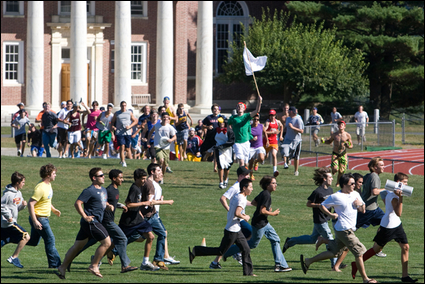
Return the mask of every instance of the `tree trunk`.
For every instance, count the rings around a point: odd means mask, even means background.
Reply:
[[[380,116],[382,119],[389,120],[389,118],[391,110],[391,103],[392,87],[392,83],[386,83],[382,85],[381,99],[380,112]]]

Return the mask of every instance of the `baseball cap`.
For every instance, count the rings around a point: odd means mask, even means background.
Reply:
[[[21,103],[17,104],[18,108],[20,105],[25,106],[23,102],[19,102]]]
[[[238,102],[237,105],[238,105],[242,104],[246,110],[246,104],[242,102]]]
[[[313,107],[313,110],[317,110],[317,107]]]
[[[105,109],[102,105],[102,107],[100,107],[100,111],[105,111]]]
[[[289,109],[289,111],[291,111],[296,112],[296,108],[293,106],[292,105]]]
[[[269,111],[269,115],[276,115],[276,111],[272,109]]]
[[[251,173],[253,171],[249,170],[246,166],[241,166],[237,169],[237,173],[238,177],[240,175],[246,175]]]
[[[66,105],[66,101],[62,101],[61,103],[61,107],[63,105]]]
[[[108,103],[107,106],[112,106],[110,107],[114,108],[114,105],[112,103]]]
[[[164,98],[164,102],[165,100],[169,100],[171,99],[167,96],[165,97]]]
[[[343,120],[341,120],[336,123],[339,124],[344,123],[342,124],[346,125],[346,122]]]
[[[190,131],[195,131],[195,129],[193,127],[188,130]]]

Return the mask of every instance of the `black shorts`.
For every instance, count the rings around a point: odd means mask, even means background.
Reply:
[[[17,244],[18,243],[25,238],[26,234],[27,236],[28,234],[26,230],[16,223],[13,224],[13,225],[6,228],[1,228],[1,240],[5,241],[5,243],[13,243]]]
[[[141,235],[142,235],[145,233],[151,232],[153,230],[151,224],[145,219],[144,221],[134,226],[125,226],[119,225],[119,226],[127,237],[129,237],[136,232]]]
[[[58,143],[63,144],[68,140],[67,134],[68,130],[63,128],[58,127],[58,131],[57,140]]]
[[[25,142],[26,140],[26,133],[22,133],[22,134],[15,135],[15,144],[20,144],[22,140],[23,141]]]
[[[384,247],[389,241],[394,240],[398,243],[404,244],[408,244],[407,236],[406,235],[404,230],[402,226],[402,224],[401,223],[398,227],[390,229],[380,226],[375,237],[374,237],[373,241],[375,241],[379,246]]]
[[[81,240],[93,238],[97,241],[101,241],[107,238],[109,235],[107,231],[101,223],[97,221],[96,220],[89,223],[87,222],[82,218],[80,221],[80,230],[77,235],[76,240]]]

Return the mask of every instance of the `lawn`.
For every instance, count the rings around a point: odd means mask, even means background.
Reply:
[[[171,161],[172,174],[166,174],[163,189],[164,198],[175,200],[172,206],[161,206],[160,216],[168,231],[170,255],[181,261],[179,265],[170,266],[169,271],[146,272],[138,271],[120,275],[120,263],[117,259],[114,265],[104,264],[99,268],[105,279],[100,279],[85,271],[97,246],[89,248],[73,261],[71,273],[67,273],[65,281],[86,283],[94,281],[123,282],[237,282],[322,282],[355,283],[360,282],[362,278],[351,279],[350,268],[344,269],[342,273],[331,272],[329,260],[313,264],[305,276],[302,271],[299,260],[300,254],[310,257],[316,254],[314,245],[300,245],[289,249],[285,254],[286,259],[293,271],[286,273],[277,273],[273,271],[274,264],[269,242],[265,237],[258,247],[250,252],[257,278],[242,277],[242,267],[231,258],[221,263],[223,267],[220,271],[207,268],[214,257],[197,257],[191,266],[188,257],[188,246],[200,245],[204,237],[208,246],[218,246],[221,240],[226,222],[226,212],[218,200],[225,190],[218,189],[218,176],[213,171],[213,164],[208,162],[198,163]],[[26,184],[22,191],[25,199],[29,201],[34,187],[40,179],[38,173],[39,167],[51,161],[57,168],[57,178],[52,184],[54,192],[53,203],[62,213],[60,219],[53,215],[50,220],[52,229],[56,237],[56,245],[62,259],[74,241],[79,228],[79,216],[73,205],[80,192],[90,185],[88,173],[93,166],[100,166],[106,174],[113,168],[123,169],[125,181],[121,188],[120,202],[124,201],[132,181],[132,172],[138,167],[147,169],[148,161],[130,160],[127,168],[119,167],[117,159],[74,159],[19,158],[2,156],[1,165],[1,185],[3,189],[9,182],[11,174],[17,170],[26,176]],[[287,237],[310,234],[313,227],[311,210],[305,206],[307,198],[316,187],[311,179],[313,168],[301,167],[299,177],[294,177],[292,167],[288,171],[281,169],[281,175],[277,177],[278,189],[272,195],[273,200],[272,209],[280,208],[280,215],[268,219],[279,235],[283,244]],[[402,220],[410,245],[409,273],[412,277],[424,282],[424,207],[423,176],[412,176],[408,183],[415,188],[412,198],[405,198]],[[5,261],[13,252],[16,246],[10,243],[1,249],[1,282],[58,282],[58,278],[47,265],[43,241],[36,247],[25,247],[20,254],[20,259],[25,269],[18,269]],[[388,256],[384,258],[375,257],[366,262],[367,275],[376,279],[380,282],[398,282],[401,276],[400,249],[396,242],[391,242],[383,249]],[[133,243],[128,246],[128,254],[134,266],[139,266],[143,258],[144,244]],[[356,234],[368,249],[372,246],[377,228],[360,229]],[[261,176],[272,173],[271,165],[262,165],[255,174],[254,191],[248,200],[256,196],[261,190],[258,184]],[[18,223],[29,231],[28,210],[20,211]],[[231,169],[230,185],[236,180],[236,165]],[[380,177],[384,184],[386,179],[392,179],[393,174],[385,173]],[[350,264],[355,259],[350,253],[344,263]],[[246,211],[251,217],[255,209],[249,206]],[[155,240],[150,257],[152,261],[156,244]],[[122,213],[117,211],[116,223]]]

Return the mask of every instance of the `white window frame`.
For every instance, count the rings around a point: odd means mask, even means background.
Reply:
[[[132,48],[134,46],[140,46],[142,47],[141,52],[142,52],[142,56],[141,61],[142,59],[142,64],[141,73],[142,71],[141,78],[139,79],[131,79],[131,83],[132,86],[135,86],[146,85],[147,83],[147,42],[132,42],[131,44]],[[133,61],[131,61],[131,65],[133,65]],[[130,73],[130,78],[131,78],[131,74]]]
[[[89,1],[89,11],[87,13],[88,16],[94,16],[95,14],[95,1]],[[71,12],[61,12],[61,2],[63,1],[58,1],[58,15],[63,15],[61,16],[67,15],[65,16],[71,15]]]
[[[3,53],[2,60],[3,75],[2,73],[3,79],[3,85],[6,86],[19,86],[23,84],[24,84],[24,42],[22,41],[4,41],[3,44],[2,49]],[[17,79],[6,79],[6,46],[9,45],[14,45],[18,46],[18,64]]]
[[[7,5],[6,5],[8,1],[2,1],[3,3],[3,15],[7,15],[16,16],[24,15],[24,1],[18,1],[19,7],[19,12],[7,12],[6,9]]]
[[[217,6],[215,21],[216,33],[218,32],[217,26],[220,24],[228,24],[228,51],[231,51],[231,46],[234,40],[233,39],[234,32],[233,29],[233,25],[238,25],[242,22],[247,29],[250,22],[249,11],[245,1],[235,1],[240,4],[243,11],[243,16],[218,16],[219,9],[221,5],[222,1]],[[218,64],[218,38],[216,34],[215,49],[215,73],[216,75],[220,74]],[[219,49],[222,50],[222,48]],[[230,54],[227,55],[230,56]]]
[[[147,18],[148,16],[148,1],[140,1],[142,2],[143,14],[132,14],[131,12],[131,17],[134,18]]]

